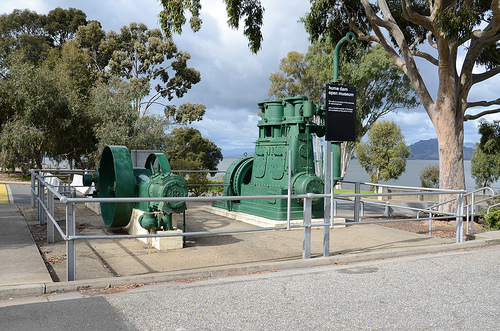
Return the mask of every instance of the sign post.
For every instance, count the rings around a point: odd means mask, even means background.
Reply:
[[[331,182],[333,180],[332,175],[335,177],[340,178],[340,169],[334,168],[332,163],[340,164],[341,145],[341,141],[333,141],[333,155],[336,160],[334,163],[330,156],[332,149],[332,141],[325,138],[325,153],[326,157],[324,159],[324,185],[324,194],[330,194],[333,189]],[[347,41],[352,44],[355,40],[355,34],[352,32],[348,32],[337,44],[334,51],[333,60],[333,82],[338,84],[339,54],[340,48],[343,43]],[[329,233],[329,227],[325,226],[324,229],[324,239],[323,256],[329,256]],[[330,223],[330,205],[334,202],[329,199],[325,199],[324,208],[324,223]]]

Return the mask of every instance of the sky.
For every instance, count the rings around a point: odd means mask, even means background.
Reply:
[[[254,143],[258,136],[257,123],[259,119],[257,104],[268,98],[267,92],[270,86],[269,75],[278,71],[280,59],[284,57],[291,51],[306,53],[310,43],[303,25],[299,20],[309,9],[309,0],[261,0],[265,9],[263,31],[264,42],[258,54],[252,54],[248,47],[248,42],[241,30],[233,30],[227,26],[227,18],[223,0],[202,0],[201,16],[203,23],[201,30],[194,34],[187,25],[182,34],[173,37],[178,49],[189,52],[191,57],[187,64],[201,72],[201,82],[195,85],[182,99],[172,100],[173,104],[179,105],[185,102],[206,104],[207,109],[203,120],[192,125],[222,149],[223,155],[233,157],[235,153],[253,153]],[[0,0],[0,13],[10,13],[15,9],[29,9],[41,14],[46,14],[54,8],[77,8],[85,12],[88,20],[98,20],[106,32],[111,30],[118,31],[123,26],[132,22],[145,23],[150,29],[159,28],[158,17],[161,7],[157,0],[100,0],[75,1],[71,0]],[[412,110],[403,109],[387,115],[382,119],[393,120],[400,126],[408,144],[423,140],[435,138],[436,134],[431,122],[424,110],[420,107]],[[500,74],[487,82],[472,88],[468,101],[493,100],[499,97]],[[429,89],[434,96],[437,89],[437,69],[423,60],[418,60],[419,68]],[[480,140],[477,131],[478,121],[467,121],[464,126],[466,145],[472,145]],[[489,115],[486,120],[500,119],[499,115]],[[478,72],[483,68],[477,68]]]

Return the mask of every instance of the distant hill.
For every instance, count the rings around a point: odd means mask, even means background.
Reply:
[[[409,159],[428,160],[439,160],[438,151],[438,142],[437,138],[433,138],[435,139],[423,140],[419,141],[409,146],[412,152],[412,153]],[[464,160],[470,160],[474,151],[474,148],[468,147],[464,147]]]

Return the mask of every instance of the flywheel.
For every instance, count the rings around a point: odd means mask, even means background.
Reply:
[[[115,197],[119,198],[124,197],[135,197],[134,192],[136,184],[131,157],[128,149],[124,146],[106,146],[103,151],[100,162],[98,182],[99,194],[99,198]],[[107,227],[123,227],[128,225],[134,204],[133,202],[121,202],[119,203],[112,202],[100,204],[103,221]]]

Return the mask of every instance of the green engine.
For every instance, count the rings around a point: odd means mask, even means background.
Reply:
[[[128,149],[124,146],[106,146],[101,156],[100,165],[94,176],[86,175],[84,179],[84,186],[90,186],[93,181],[96,185],[96,191],[93,195],[100,198],[113,197],[188,197],[188,192],[185,179],[172,173],[167,157],[162,153],[152,153],[148,156],[144,168],[134,168]],[[150,231],[157,230],[172,230],[172,213],[183,213],[186,209],[185,201],[167,202],[138,202],[100,203],[103,221],[107,227],[127,227],[134,207],[145,212],[140,216],[139,223],[142,227]]]
[[[314,169],[313,133],[321,137],[325,134],[324,117],[324,106],[318,106],[304,96],[298,96],[281,99],[266,100],[258,104],[261,114],[261,119],[258,123],[259,133],[253,157],[246,156],[233,162],[225,173],[223,196],[287,195],[288,189],[288,179],[289,151],[291,151],[291,182],[292,194],[302,194],[309,193],[322,194],[324,190],[323,180],[316,176]],[[234,211],[242,212],[275,220],[287,220],[287,199],[271,199],[263,200],[217,201],[212,206]],[[292,200],[291,211],[291,219],[301,219],[303,215],[302,201]],[[323,199],[314,199],[313,204],[312,217],[317,218],[323,217]],[[318,125],[312,122],[312,117],[316,115],[320,117],[323,123]]]

